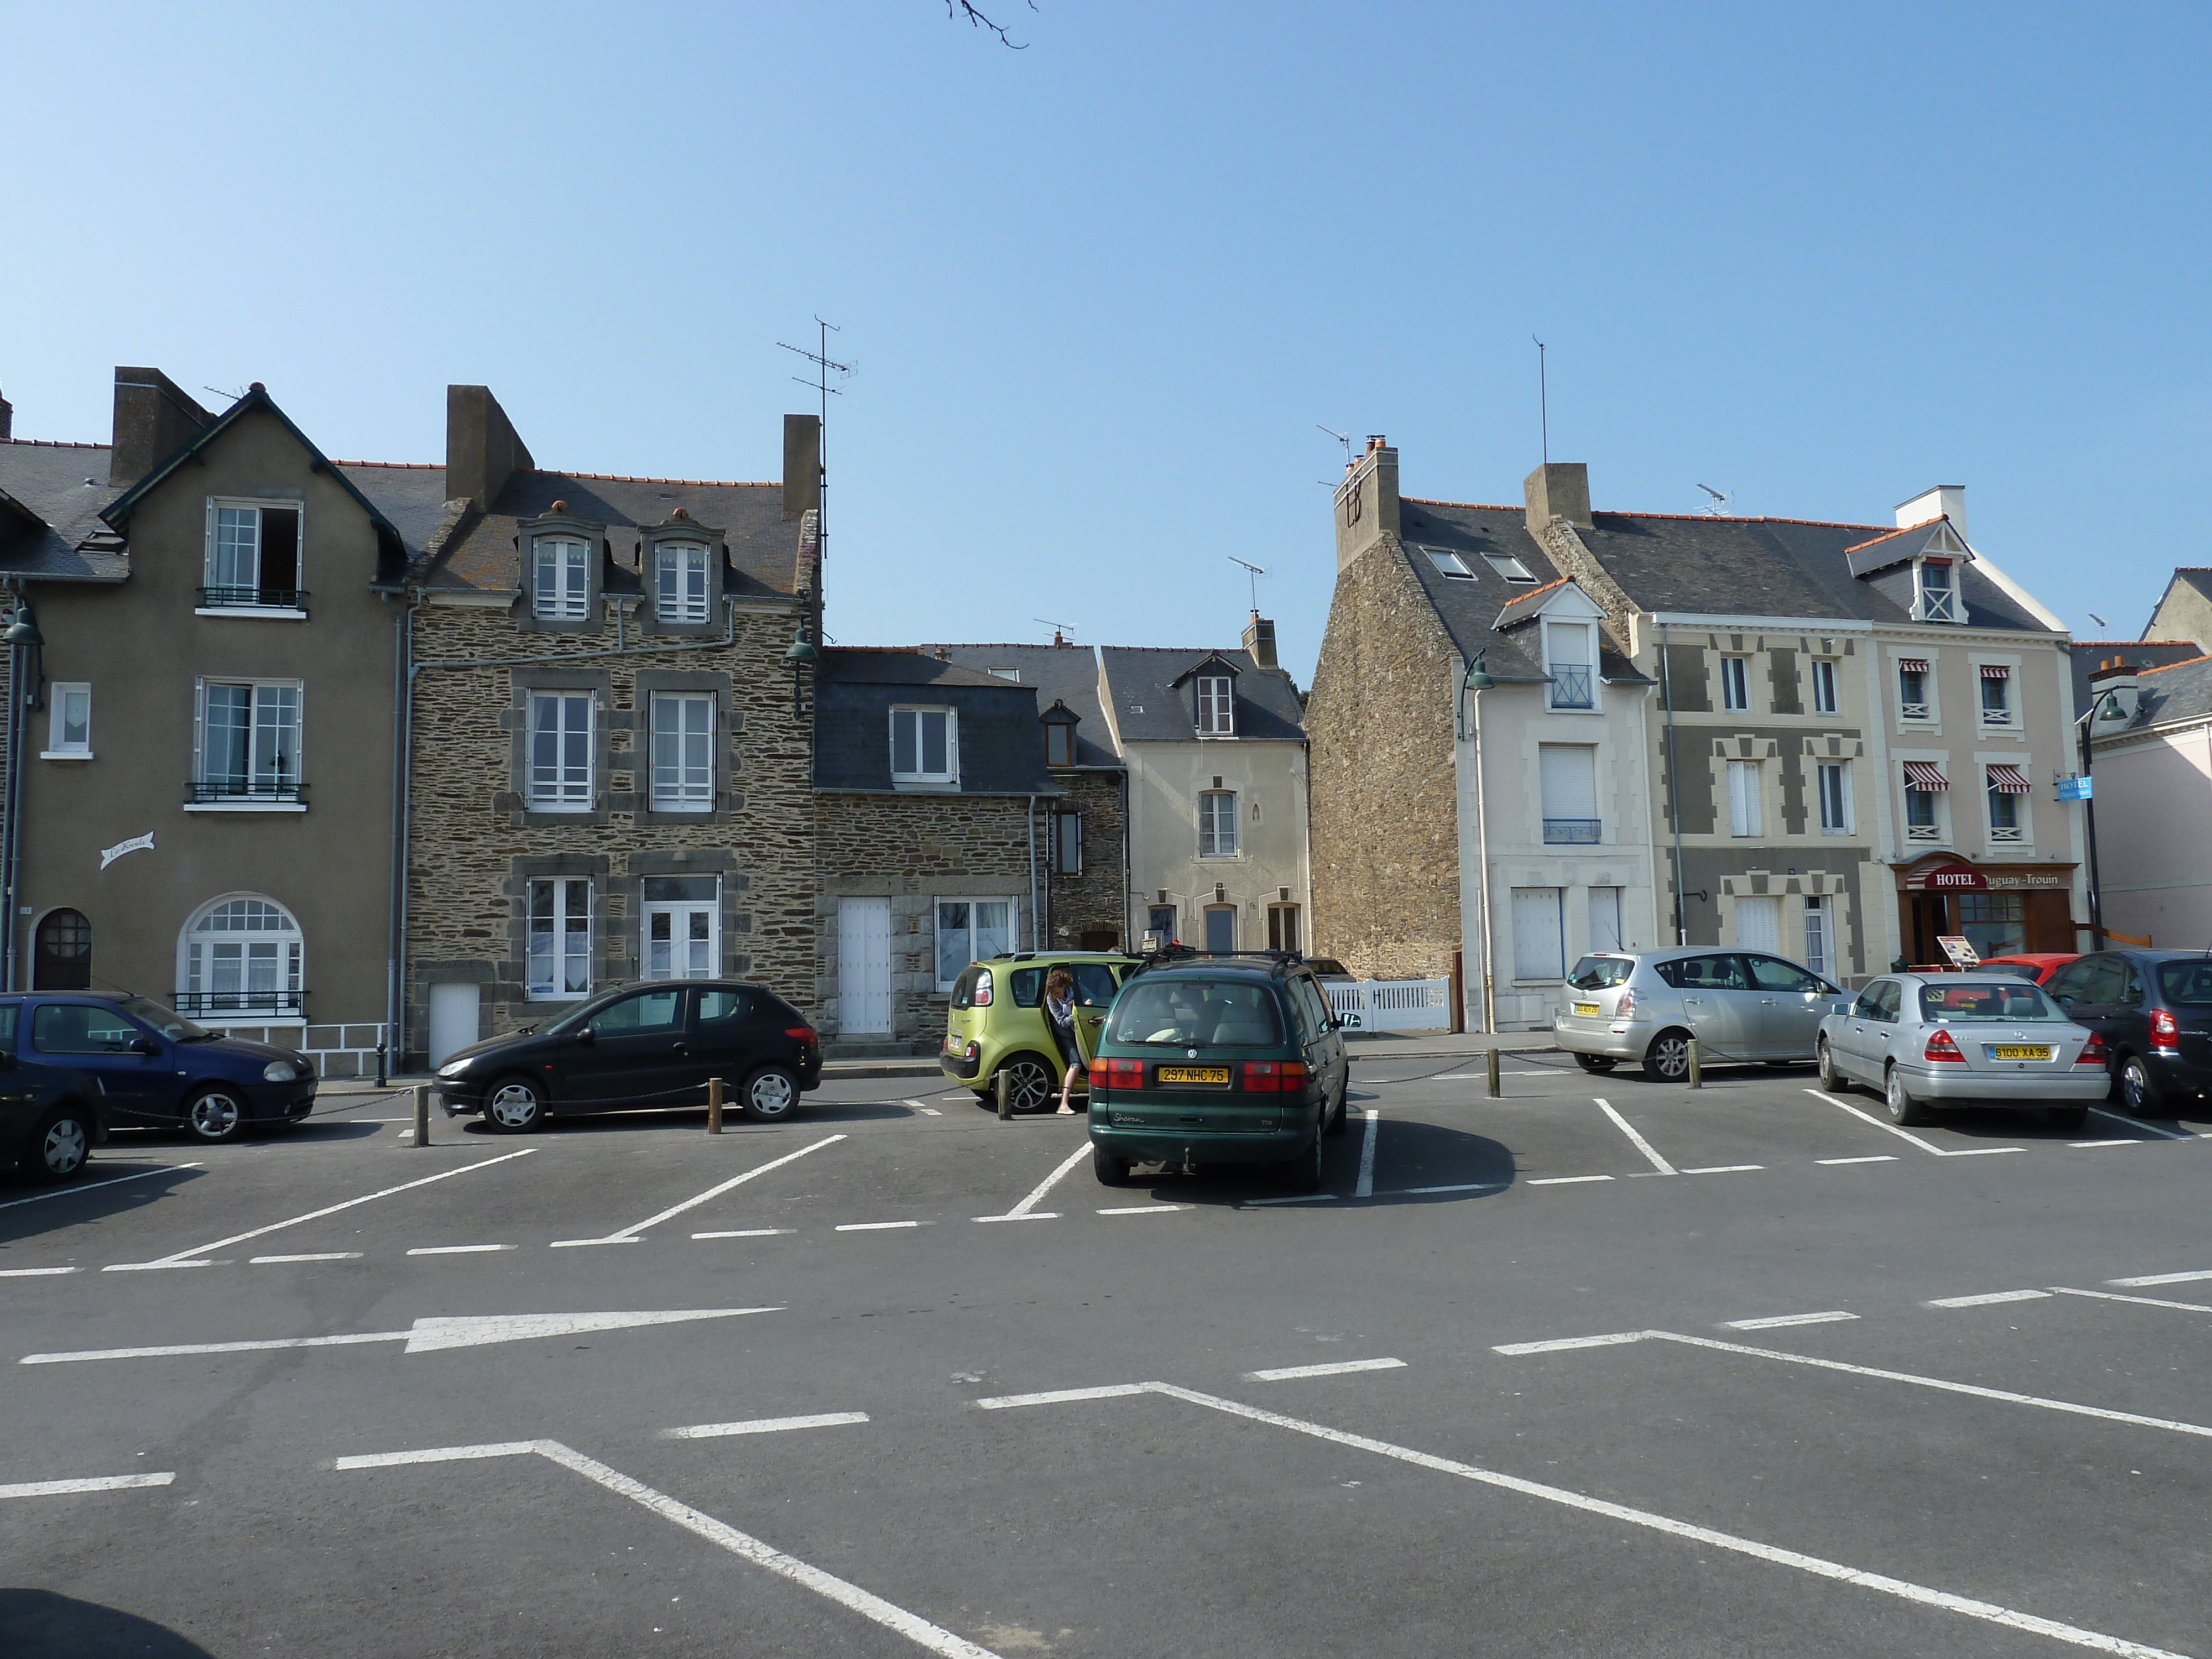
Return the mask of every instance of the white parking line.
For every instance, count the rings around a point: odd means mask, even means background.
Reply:
[[[922,1115],[942,1115],[939,1109],[924,1104],[921,1100],[908,1098],[900,1102]]]
[[[1338,1201],[1339,1194],[1325,1193],[1243,1200],[1238,1207],[1252,1207],[1334,1201]]]
[[[979,1409],[994,1410],[1128,1396],[1152,1392],[1151,1384],[1135,1383],[1058,1390],[1006,1396],[979,1398],[973,1402]]]
[[[1654,1148],[1649,1141],[1628,1122],[1626,1119],[1606,1100],[1601,1098],[1595,1101],[1604,1113],[1639,1152],[1651,1163],[1656,1172],[1664,1175],[1675,1175],[1679,1171]]]
[[[1096,1213],[1110,1216],[1170,1212],[1189,1209],[1190,1206],[1169,1203],[1098,1208]]]
[[[0,1278],[14,1278],[58,1276],[77,1273],[81,1270],[73,1265],[55,1267],[0,1269]]]
[[[199,1259],[216,1250],[326,1217],[363,1204],[456,1176],[480,1170],[535,1152],[538,1148],[526,1148],[452,1169],[343,1201],[305,1214],[178,1252],[148,1262],[109,1264],[103,1272],[158,1269],[165,1267],[209,1265]]]
[[[691,1233],[690,1237],[695,1240],[709,1240],[746,1237],[757,1237],[787,1235],[794,1230],[778,1228],[711,1231]]]
[[[2073,1149],[2094,1149],[2119,1146],[2130,1146],[2147,1143],[2136,1139],[2118,1139],[2067,1143]]]
[[[161,1166],[94,1182],[77,1183],[0,1203],[0,1209],[79,1194],[108,1186],[186,1170],[195,1170],[205,1167],[204,1163],[196,1162],[177,1166]]]
[[[2179,1310],[2212,1312],[2212,1305],[2147,1297],[2125,1296],[2106,1291],[2099,1291],[2058,1286],[2049,1287],[2054,1293]]]
[[[854,1584],[790,1555],[556,1442],[544,1440],[498,1445],[436,1449],[433,1451],[337,1459],[335,1467],[342,1470],[526,1454],[539,1455],[738,1556],[811,1590],[947,1659],[998,1659],[998,1656]]]
[[[1338,1362],[1254,1370],[1243,1374],[1246,1380],[1267,1382],[1300,1379],[1405,1368],[1407,1362],[1395,1358],[1380,1358],[1370,1359]]]
[[[1765,1166],[1754,1164],[1739,1164],[1723,1166],[1710,1166],[1685,1170],[1682,1173],[1696,1175],[1763,1170]]]
[[[2019,1302],[2034,1299],[2047,1299],[2051,1292],[2038,1289],[2022,1289],[1929,1300],[1925,1305],[1942,1309],[1961,1309]]]
[[[2108,1119],[2154,1137],[2172,1139],[2185,1139],[2198,1138],[2190,1133],[2172,1130],[2103,1109],[2092,1106],[2087,1109],[2093,1115]]]
[[[1859,1316],[1841,1310],[1821,1312],[1778,1316],[1722,1322],[1723,1328],[1741,1330],[1756,1330],[1856,1320]]]
[[[1892,1134],[1932,1155],[1942,1156],[1943,1149],[1897,1126],[1885,1122],[1845,1101],[1815,1089],[1806,1089],[1805,1092],[1846,1112],[1863,1121]]]
[[[1501,1355],[1519,1356],[1600,1346],[1631,1344],[1643,1340],[1647,1334],[1643,1332],[1620,1332],[1594,1335],[1494,1346],[1492,1351]]]
[[[1460,1183],[1421,1187],[1405,1189],[1394,1189],[1382,1194],[1386,1197],[1413,1195],[1431,1195],[1454,1193],[1504,1190],[1505,1183],[1490,1182],[1486,1183]]]
[[[1820,1159],[1814,1160],[1817,1164],[1826,1166],[1833,1166],[1863,1164],[1883,1162],[1899,1161],[1896,1155],[1874,1155]]]
[[[99,1492],[166,1486],[176,1480],[173,1471],[114,1476],[94,1477],[0,1485],[0,1498],[66,1495]]]
[[[638,1237],[648,1229],[705,1203],[757,1177],[847,1138],[843,1133],[836,1134],[748,1170],[627,1228],[599,1238],[554,1241],[551,1248],[574,1248],[638,1242]]]
[[[1609,1182],[1615,1178],[1610,1175],[1592,1175],[1565,1177],[1534,1178],[1524,1183],[1530,1186],[1539,1186],[1561,1184],[1578,1184],[1592,1182]]]
[[[839,1413],[689,1425],[662,1431],[662,1437],[690,1439],[714,1438],[868,1423],[870,1419],[865,1413]]]
[[[918,1228],[924,1224],[917,1220],[896,1220],[893,1221],[841,1224],[833,1229],[840,1232],[896,1230]]]
[[[362,1259],[362,1253],[358,1251],[336,1251],[331,1252],[270,1255],[249,1257],[249,1265],[292,1264],[322,1261]]]
[[[408,1256],[422,1256],[494,1253],[514,1250],[517,1247],[512,1244],[486,1243],[411,1248],[406,1251]]]
[[[2111,1279],[2106,1283],[2123,1287],[2136,1288],[2212,1280],[2212,1270],[2191,1270],[2186,1271]]]
[[[1364,1199],[1372,1195],[1374,1166],[1379,1128],[1379,1109],[1369,1108],[1363,1112],[1365,1124],[1354,1196]]]
[[[1085,1139],[1025,1196],[1004,1214],[974,1218],[977,1222],[1032,1218],[1031,1212],[1048,1192],[1091,1152],[1087,1134]]]

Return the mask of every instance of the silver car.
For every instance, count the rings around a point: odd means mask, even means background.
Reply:
[[[1593,953],[1580,959],[1567,977],[1565,1001],[1554,1020],[1554,1041],[1589,1072],[1608,1072],[1623,1060],[1640,1064],[1646,1079],[1679,1082],[1687,1076],[1691,1039],[1697,1039],[1700,1064],[1741,1062],[1789,1063],[1813,1060],[1822,1020],[1833,1008],[1850,1006],[1847,994],[1803,965],[1769,953],[1711,947],[1677,947],[1644,951]]]
[[[1883,1094],[1890,1120],[1902,1126],[1925,1121],[1929,1105],[2045,1105],[2057,1127],[2075,1130],[2084,1123],[2089,1104],[2106,1097],[2111,1084],[2102,1036],[2073,1022],[2039,987],[2011,977],[1971,974],[1892,975],[1871,981],[1849,1010],[1822,1020],[1817,1060],[1823,1086],[1835,1091],[1858,1082]]]

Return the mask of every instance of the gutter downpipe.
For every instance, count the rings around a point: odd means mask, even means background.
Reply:
[[[1038,890],[1036,833],[1036,795],[1028,795],[1028,844],[1030,906],[1031,909],[1031,951],[1042,950],[1041,939],[1041,919],[1038,913]]]
[[[1679,778],[1676,758],[1674,711],[1672,697],[1671,665],[1668,625],[1662,623],[1660,627],[1662,679],[1666,717],[1668,805],[1671,823],[1675,891],[1674,916],[1677,946],[1686,944],[1685,879],[1683,876]]]
[[[1472,691],[1475,780],[1477,787],[1478,840],[1481,884],[1482,959],[1484,1033],[1495,1036],[1493,953],[1492,916],[1492,893],[1490,862],[1487,853],[1487,823],[1484,756],[1480,718],[1481,690]]]
[[[2087,899],[2093,950],[2101,951],[2108,948],[2103,920],[2094,791],[2083,802],[2088,872]],[[2093,740],[2090,728],[2102,698],[2093,696],[2091,711],[2076,723],[2081,776],[2092,777]]]
[[[404,1047],[405,971],[409,909],[407,892],[411,808],[412,623],[422,600],[420,590],[403,590],[395,622],[395,680],[391,897],[391,946],[388,955],[386,1042],[390,1070],[398,1072]]]
[[[26,647],[10,645],[9,664],[9,704],[6,737],[8,774],[4,799],[6,818],[3,850],[0,850],[0,861],[4,861],[4,875],[0,877],[0,886],[4,886],[6,938],[3,988],[10,992],[22,988],[19,983],[21,812],[21,809],[25,701],[22,682]]]

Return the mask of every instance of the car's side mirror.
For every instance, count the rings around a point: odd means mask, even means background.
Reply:
[[[144,1036],[131,1039],[127,1045],[127,1051],[137,1055],[150,1057],[157,1055],[159,1051],[155,1044]]]
[[[0,1049],[0,1071],[14,1068],[17,1062],[16,1057],[13,1053]]]
[[[586,1024],[577,1030],[575,1034],[576,1040],[582,1042],[591,1042],[596,1041],[596,1033],[590,1025]]]

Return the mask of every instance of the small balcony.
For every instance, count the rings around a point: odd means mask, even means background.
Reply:
[[[1589,665],[1555,664],[1551,666],[1548,707],[1557,709],[1590,709],[1594,708],[1593,671]]]
[[[186,805],[199,806],[235,805],[304,805],[304,783],[291,777],[227,777],[190,781],[185,784]]]
[[[1981,708],[1981,722],[1987,726],[2010,726],[2013,722],[2013,713],[2008,708],[2002,707],[1990,708],[1985,705]]]
[[[246,586],[208,586],[198,588],[200,609],[246,609],[292,611],[303,611],[307,591]]]
[[[1989,833],[1989,838],[1991,843],[2020,843],[2027,840],[2024,830],[2020,824],[2008,825],[1991,825]]]
[[[1931,719],[1930,705],[1924,702],[1900,702],[1899,712],[1901,720],[1906,721],[1926,722]]]
[[[1923,622],[1960,623],[1965,619],[1958,592],[1955,588],[1933,589],[1923,587],[1913,610],[1913,620]]]
[[[304,990],[270,988],[194,992],[179,990],[174,994],[172,1005],[177,1012],[196,1019],[251,1019],[258,1018],[297,1019],[304,1018]]]
[[[1936,842],[1942,840],[1940,826],[1933,823],[1908,823],[1905,830],[1906,840],[1914,842]]]
[[[1543,821],[1543,840],[1547,844],[1585,845],[1596,844],[1601,841],[1601,820],[1591,819],[1546,817]]]

